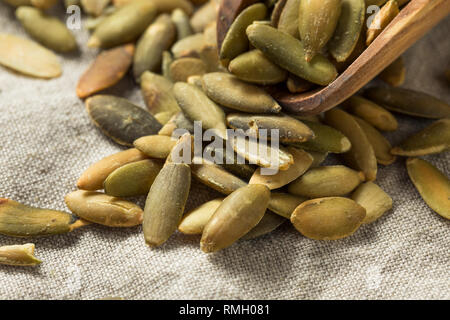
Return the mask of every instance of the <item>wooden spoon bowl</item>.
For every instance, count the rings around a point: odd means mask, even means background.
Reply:
[[[273,96],[282,106],[286,111],[301,115],[315,115],[333,108],[353,95],[376,76],[433,27],[450,13],[450,0],[411,0],[407,6],[403,8],[399,14],[375,40],[337,79],[327,86],[316,90],[300,94],[292,94],[286,90],[271,92]],[[226,34],[235,17],[245,8],[258,1],[254,0],[222,0],[219,11],[217,27],[219,49]]]

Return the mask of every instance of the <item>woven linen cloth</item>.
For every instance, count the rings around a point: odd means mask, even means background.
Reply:
[[[91,225],[69,234],[37,239],[23,239],[0,236],[0,246],[32,242],[36,244],[36,255],[44,262],[37,268],[0,266],[0,299],[96,299],[108,297],[120,297],[126,299],[450,299],[450,223],[431,210],[424,202],[408,178],[403,157],[391,166],[379,168],[377,183],[393,197],[393,209],[376,222],[362,227],[351,237],[333,242],[315,241],[305,238],[287,222],[271,234],[249,241],[242,241],[216,254],[206,255],[199,248],[199,237],[176,233],[160,248],[150,249],[144,243],[141,227],[120,229]],[[9,198],[29,205],[67,211],[63,197],[75,189],[77,178],[89,165],[121,149],[92,125],[82,102],[76,97],[75,88],[78,80],[98,52],[86,48],[88,33],[84,30],[75,30],[81,53],[61,56],[64,74],[60,78],[47,81],[25,77],[0,67],[0,169],[0,197]],[[450,87],[443,76],[450,62],[450,18],[447,18],[405,53],[407,65],[407,80],[404,87],[424,91],[450,103]],[[386,135],[394,146],[432,121],[398,115],[400,130]],[[128,98],[140,106],[144,106],[141,95],[130,75],[105,93]],[[0,2],[0,31],[26,37],[11,8]],[[187,207],[187,211],[208,200],[221,196],[194,181]],[[424,157],[449,176],[450,154]],[[64,18],[62,6],[56,10]],[[145,201],[143,197],[138,199],[140,206]]]

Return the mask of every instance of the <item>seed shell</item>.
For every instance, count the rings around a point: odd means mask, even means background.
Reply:
[[[272,232],[284,223],[286,222],[286,219],[274,213],[267,211],[264,215],[260,222],[252,229],[246,234],[242,238],[242,240],[249,240],[257,238]]]
[[[42,262],[34,256],[35,246],[36,245],[28,243],[30,244],[18,245],[4,246],[0,247],[0,265],[21,266],[35,266],[41,264]]]
[[[377,185],[372,182],[367,182],[360,185],[354,192],[351,197],[353,200],[366,209],[366,216],[362,223],[365,224],[371,223],[375,221],[380,218],[383,214],[392,208],[392,198]]]
[[[367,31],[366,41],[366,45],[369,46],[375,39],[389,24],[399,13],[399,8],[397,0],[389,0],[381,9],[375,16],[370,26]]]
[[[217,209],[221,204],[223,202],[223,198],[220,198],[209,201],[187,213],[182,219],[178,227],[178,229],[181,233],[191,235],[201,235],[204,228]]]

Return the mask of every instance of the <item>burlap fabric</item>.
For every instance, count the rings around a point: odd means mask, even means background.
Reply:
[[[361,228],[351,237],[340,241],[328,242],[313,241],[301,236],[288,222],[271,234],[255,240],[239,242],[231,248],[212,255],[206,255],[199,250],[199,238],[176,234],[161,248],[152,250],[145,246],[141,228],[114,229],[93,225],[69,234],[49,238],[26,240],[0,236],[0,246],[35,242],[37,256],[45,262],[38,268],[19,268],[0,266],[0,299],[96,299],[110,296],[128,299],[409,299],[450,299],[450,274],[449,270],[450,224],[426,206],[408,178],[402,158],[393,165],[379,170],[378,183],[394,199],[394,208],[378,221]],[[75,182],[85,168],[107,155],[119,151],[119,147],[93,127],[81,101],[75,96],[75,87],[80,76],[96,55],[96,51],[86,49],[87,31],[75,31],[81,49],[81,53],[62,56],[64,73],[61,78],[48,81],[27,78],[0,67],[0,169],[0,196],[36,206],[65,210],[64,196],[75,189]],[[406,53],[408,72],[405,87],[426,91],[450,103],[450,87],[443,77],[444,70],[450,64],[449,17]],[[428,125],[430,121],[399,116],[400,131],[387,135],[394,145],[410,134]],[[25,36],[24,32],[8,6],[0,2],[0,31]],[[129,76],[107,93],[126,97],[143,107],[142,97]],[[187,206],[191,208],[219,195],[195,183]],[[450,154],[426,157],[449,176]]]

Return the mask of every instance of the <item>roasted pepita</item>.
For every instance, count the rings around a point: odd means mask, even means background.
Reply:
[[[0,265],[23,266],[35,266],[41,264],[42,262],[34,256],[35,246],[34,244],[26,244],[22,245],[18,245],[4,246],[0,247]]]
[[[360,185],[354,192],[351,197],[353,200],[366,209],[366,216],[362,223],[365,224],[371,223],[375,221],[380,218],[383,214],[392,208],[392,198],[387,194],[377,185],[372,182],[367,182]]]
[[[398,59],[397,59],[379,74],[378,77],[379,78],[386,83],[392,86],[396,87],[402,85],[405,81],[406,73],[406,69],[404,59],[401,55]]]
[[[272,232],[280,226],[287,221],[287,220],[279,215],[273,213],[267,210],[263,217],[257,225],[246,234],[242,238],[242,240],[249,240],[257,238]]]
[[[389,24],[399,13],[399,8],[397,0],[389,0],[381,9],[375,16],[370,26],[367,31],[366,44],[368,47],[375,39]]]
[[[171,79],[175,82],[187,82],[187,80],[190,76],[199,75],[204,75],[207,71],[207,66],[202,60],[197,58],[186,57],[182,58],[176,60],[171,64],[169,72]]]
[[[204,228],[217,209],[221,204],[223,202],[223,198],[220,198],[209,201],[187,213],[182,219],[177,229],[182,233],[190,235],[201,235]]]
[[[150,135],[137,139],[134,143],[135,148],[139,150],[148,156],[152,158],[163,159],[167,158],[170,153],[172,149],[176,144],[176,140],[169,136],[159,135]]]
[[[268,208],[275,213],[290,220],[291,215],[298,206],[302,203],[308,200],[307,198],[297,196],[287,193],[272,193]]]

